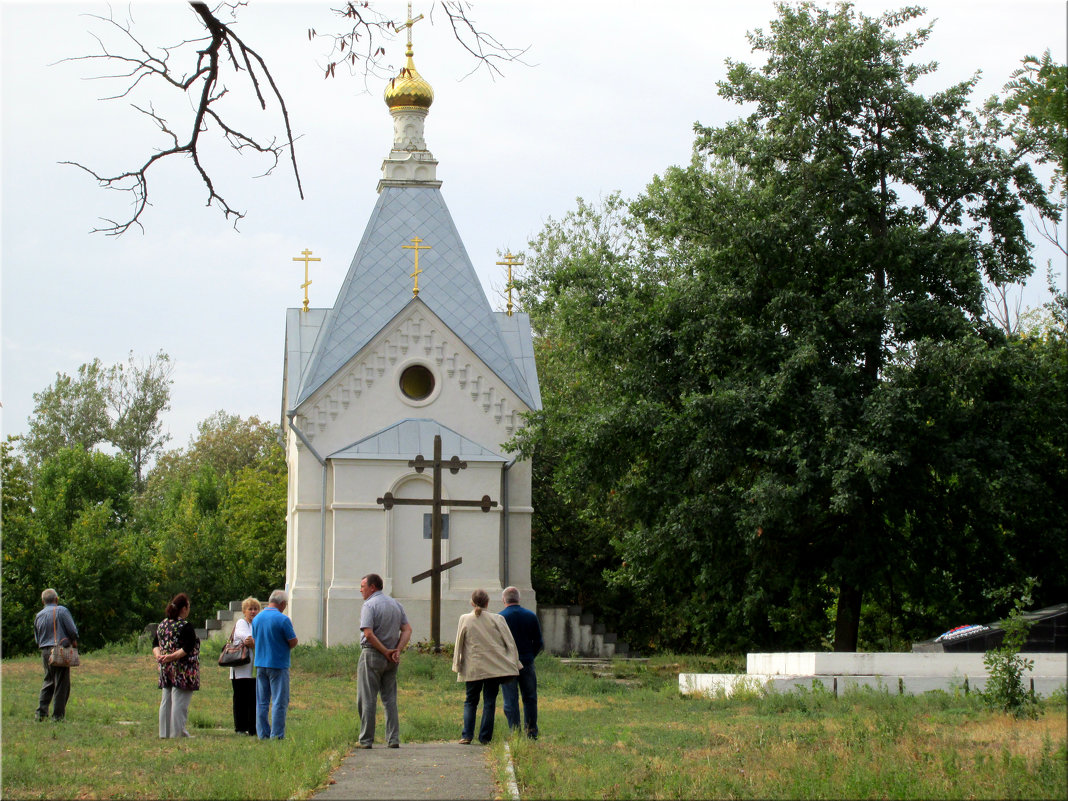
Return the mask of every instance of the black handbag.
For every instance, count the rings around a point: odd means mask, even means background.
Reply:
[[[236,667],[246,665],[251,661],[248,647],[241,643],[227,642],[223,647],[218,662],[219,666],[226,667]]]

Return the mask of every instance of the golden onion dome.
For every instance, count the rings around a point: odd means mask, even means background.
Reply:
[[[409,43],[407,54],[407,63],[385,89],[384,100],[390,109],[413,107],[428,109],[434,101],[434,92],[429,83],[416,71],[413,60],[413,52]]]

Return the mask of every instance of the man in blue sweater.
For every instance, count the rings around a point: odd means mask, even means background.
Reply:
[[[259,739],[284,739],[290,691],[290,652],[298,643],[292,621],[284,613],[288,603],[288,597],[284,590],[278,589],[271,593],[268,606],[253,618],[252,625],[255,653],[257,712],[256,725]]]
[[[502,592],[502,600],[505,605],[500,614],[505,618],[517,646],[521,667],[517,680],[507,682],[501,686],[505,716],[509,725],[514,730],[520,726],[519,695],[523,696],[524,728],[528,738],[534,739],[538,738],[537,713],[537,682],[535,668],[535,657],[544,647],[540,624],[535,613],[519,605],[520,593],[516,587],[510,585]]]

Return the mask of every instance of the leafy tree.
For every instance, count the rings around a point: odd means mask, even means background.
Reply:
[[[246,419],[220,410],[198,424],[198,435],[191,444],[190,457],[199,464],[208,464],[221,475],[234,475],[242,469],[272,454],[273,448],[279,441],[278,428],[254,416]]]
[[[162,413],[169,410],[172,367],[169,356],[161,350],[147,363],[137,364],[131,351],[126,365],[119,364],[112,368],[108,389],[108,400],[115,417],[107,439],[129,458],[133,466],[136,488],[142,488],[146,465],[171,437],[162,430]]]
[[[90,449],[109,442],[129,459],[134,468],[136,488],[141,489],[147,464],[162,448],[170,436],[162,432],[161,414],[169,409],[172,366],[168,355],[161,350],[146,363],[137,364],[131,350],[127,363],[105,368],[98,358],[79,367],[77,380],[58,372],[55,383],[34,396],[36,404],[23,445],[32,465],[38,464],[64,448],[73,447]]]
[[[253,462],[243,467],[233,476],[226,502],[221,511],[232,555],[230,561],[232,572],[242,580],[234,599],[244,593],[264,598],[274,589],[283,585],[285,577],[287,493],[287,470],[284,451],[279,443],[273,442],[265,453],[259,454]]]
[[[749,446],[761,459],[747,485],[753,527],[769,522],[769,536],[797,540],[791,529],[801,519],[826,555],[823,566],[838,592],[835,649],[855,650],[864,586],[886,558],[886,546],[893,533],[885,500],[894,465],[864,445],[864,431],[894,422],[877,418],[872,404],[891,364],[907,358],[918,343],[959,340],[979,317],[982,281],[1018,280],[1034,271],[1020,213],[1027,202],[1045,214],[1056,213],[1026,163],[999,145],[1000,125],[986,112],[972,113],[967,105],[974,78],[925,98],[912,85],[935,68],[906,61],[930,34],[929,26],[898,36],[898,30],[921,14],[913,8],[871,19],[842,4],[833,11],[805,5],[782,5],[768,35],[758,30],[749,39],[768,58],[760,69],[733,63],[720,94],[757,108],[747,119],[717,129],[699,128],[698,151],[737,168],[749,191],[717,192],[692,212],[676,211],[681,198],[669,181],[654,183],[644,213],[648,226],[671,247],[696,247],[708,261],[706,280],[742,296],[715,310],[737,325],[722,341],[730,348],[757,346],[756,358],[736,358],[731,366],[707,365],[765,396],[764,409]]]
[[[595,614],[612,616],[618,599],[603,575],[615,562],[610,519],[601,511],[599,490],[585,473],[581,457],[585,442],[580,420],[594,412],[611,387],[611,367],[589,359],[575,332],[579,324],[592,337],[612,327],[611,320],[587,309],[591,296],[606,297],[615,279],[628,281],[633,249],[639,245],[623,223],[624,203],[617,193],[606,198],[599,209],[579,199],[577,208],[558,223],[551,220],[532,244],[537,256],[528,260],[528,275],[520,281],[524,308],[530,312],[537,335],[534,343],[543,397],[543,409],[533,414],[539,434],[536,447],[528,451],[533,465],[532,582],[542,603],[577,603]],[[522,434],[518,441],[530,447]]]
[[[32,514],[9,529],[5,518],[4,545],[3,645],[6,654],[33,649],[32,619],[39,606],[40,592],[47,587],[57,588],[79,625],[80,643],[91,649],[141,626],[157,588],[143,544],[126,529],[134,477],[125,457],[89,452],[77,447],[63,449],[43,462],[35,475],[31,496]],[[12,464],[5,465],[5,479]]]
[[[31,623],[39,605],[39,594],[45,587],[39,587],[36,602],[32,593],[40,572],[41,555],[33,548],[30,534],[32,523],[32,483],[30,469],[19,456],[17,438],[9,436],[0,446],[0,529],[3,535],[2,565],[3,601],[1,608],[3,614],[2,637],[3,652],[10,654],[29,651],[35,646]]]
[[[32,465],[37,465],[63,448],[80,447],[88,450],[107,440],[110,424],[107,412],[108,371],[97,358],[91,362],[81,365],[75,378],[58,372],[54,383],[34,396],[35,408],[28,422],[28,432],[22,443]]]
[[[970,501],[959,480],[984,478],[969,465],[984,437],[997,438],[976,417],[958,417],[969,451],[938,454],[935,473],[919,471],[923,428],[901,447],[893,439],[910,402],[896,387],[922,362],[952,374],[948,354],[997,347],[1001,341],[982,322],[983,281],[1018,281],[1033,271],[1021,215],[1026,204],[1051,217],[1056,212],[1020,152],[1003,147],[1003,123],[996,109],[970,110],[972,79],[927,97],[913,87],[934,65],[908,63],[931,29],[902,30],[921,15],[913,8],[871,19],[844,3],[833,10],[782,4],[768,34],[758,30],[749,39],[767,57],[760,68],[732,63],[720,94],[754,109],[748,117],[716,129],[699,126],[693,163],[656,179],[617,226],[633,243],[620,248],[587,233],[604,227],[562,232],[575,248],[555,246],[558,230],[536,242],[524,298],[537,332],[573,361],[572,381],[589,387],[577,400],[549,387],[545,409],[516,441],[522,452],[535,454],[544,442],[565,441],[566,462],[553,473],[557,491],[612,530],[617,562],[610,579],[647,599],[636,625],[654,643],[727,647],[734,644],[810,647],[827,635],[826,609],[834,610],[832,642],[839,651],[857,648],[865,591],[946,570],[957,584],[965,574],[949,557],[964,553],[977,525],[994,537],[991,527],[959,509]],[[971,388],[992,412],[1001,387],[977,383]],[[916,519],[935,520],[940,528],[919,527]],[[1018,543],[992,553],[1018,555]],[[1006,496],[986,486],[986,501]],[[939,375],[939,386],[952,386],[951,375]],[[998,472],[988,482],[1009,485]]]
[[[152,548],[154,564],[161,575],[161,595],[187,592],[205,617],[234,600],[275,588],[284,574],[286,487],[285,467],[275,428],[255,417],[245,418],[220,411],[198,424],[198,434],[185,449],[163,453],[148,479],[136,513],[136,525]]]
[[[1068,81],[1068,66],[1055,63],[1048,49],[1040,58],[1030,55],[1024,58],[1021,67],[1013,73],[1004,88],[1008,95],[1003,100],[992,96],[986,105],[1007,117],[1006,133],[1013,139],[1019,152],[1027,155],[1040,165],[1045,165],[1053,170],[1048,183],[1048,193],[1058,204],[1057,213],[1032,215],[1033,220],[1043,238],[1068,256],[1068,243],[1061,240],[1060,233],[1064,210],[1068,203],[1068,107],[1066,99],[1066,85]],[[1009,333],[1018,333],[1020,313],[1018,297],[1015,309],[1010,308],[1009,287],[1005,284],[994,284],[989,289],[991,301],[987,304],[992,317]],[[1051,293],[1056,295],[1053,265],[1049,263],[1049,285]]]
[[[1055,194],[1058,186],[1062,194],[1065,189],[1065,179],[1068,172],[1068,66],[1053,61],[1050,51],[1046,49],[1041,58],[1030,55],[1025,57],[1020,68],[1013,73],[1005,87],[1008,95],[1000,105],[1001,109],[1011,115],[1011,129],[1019,146],[1033,152],[1039,164],[1051,164],[1054,170],[1051,194]],[[998,105],[996,97],[991,103]]]

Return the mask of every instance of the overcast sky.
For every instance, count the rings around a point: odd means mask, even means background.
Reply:
[[[324,44],[308,40],[307,29],[330,30],[332,3],[253,3],[239,14],[241,35],[267,59],[289,106],[306,200],[298,199],[292,174],[282,167],[266,178],[256,162],[220,167],[220,192],[247,214],[236,230],[215,208],[204,208],[206,193],[187,162],[159,166],[149,178],[152,205],[142,219],[146,229],[115,238],[89,233],[100,218],[124,214],[127,198],[98,188],[86,174],[59,161],[79,161],[102,171],[125,169],[162,142],[150,121],[122,101],[99,102],[124,85],[85,79],[107,72],[96,63],[57,61],[98,51],[90,32],[108,33],[85,14],[108,15],[108,5],[2,2],[2,427],[4,435],[24,432],[35,393],[97,356],[107,365],[165,350],[175,362],[172,408],[164,418],[175,448],[186,446],[198,423],[216,410],[279,420],[285,309],[302,303],[303,265],[291,260],[307,247],[323,260],[312,265],[311,306],[331,306],[375,202],[381,163],[392,143],[392,122],[382,100],[383,80],[323,79]],[[725,77],[724,59],[755,60],[744,34],[774,19],[773,3],[660,0],[646,4],[543,0],[536,3],[475,2],[473,16],[507,46],[529,46],[525,66],[507,65],[502,79],[475,72],[440,11],[414,28],[415,64],[437,95],[425,126],[444,196],[492,304],[503,309],[498,251],[521,251],[549,218],[562,218],[580,197],[593,201],[616,190],[632,198],[669,165],[688,163],[695,121],[716,126],[740,115],[740,109],[717,96],[715,83]],[[930,3],[935,33],[917,58],[938,61],[941,69],[924,88],[929,93],[983,70],[977,101],[999,91],[1024,55],[1051,49],[1056,60],[1065,62],[1066,6],[1062,0]],[[185,3],[113,5],[116,19],[134,18],[134,31],[155,46],[201,35]],[[905,4],[860,2],[857,7],[871,16]],[[273,108],[248,123],[264,130],[276,121]],[[398,21],[407,15],[404,3],[381,4]],[[393,42],[387,59],[399,67],[403,46]],[[1047,299],[1037,288],[1025,296],[1032,305]],[[1034,285],[1045,284],[1045,252]],[[417,2],[413,13],[429,13],[429,3]]]

